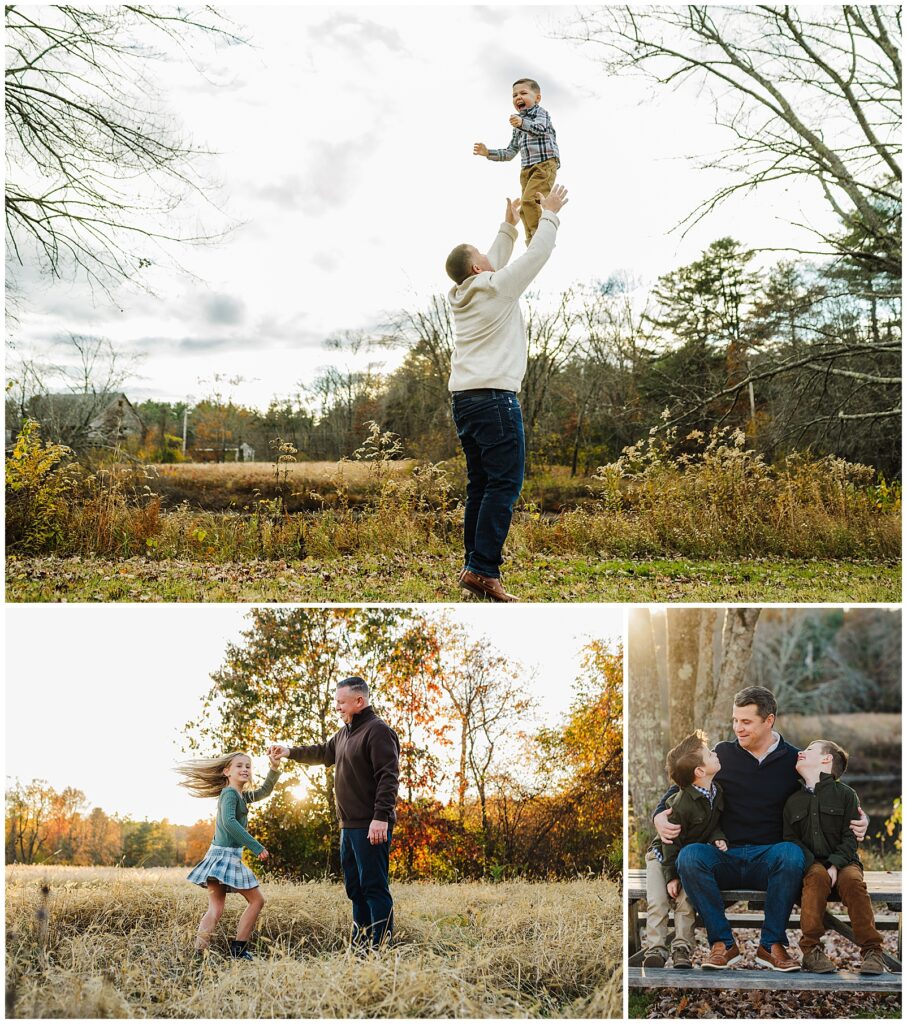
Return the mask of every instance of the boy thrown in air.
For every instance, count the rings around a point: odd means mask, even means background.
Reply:
[[[553,187],[560,162],[556,135],[549,113],[540,106],[541,88],[534,79],[519,79],[512,86],[513,103],[516,113],[509,118],[513,131],[509,145],[503,149],[490,149],[483,143],[475,143],[473,153],[493,161],[507,161],[520,153],[521,163],[520,183],[522,191],[520,217],[524,224],[527,246],[539,223],[541,212],[538,196],[547,197]]]

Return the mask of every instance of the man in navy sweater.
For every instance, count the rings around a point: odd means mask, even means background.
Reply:
[[[786,928],[791,909],[800,896],[805,856],[796,844],[782,841],[784,804],[799,787],[795,766],[798,750],[773,729],[778,707],[772,692],[762,687],[748,687],[735,694],[733,713],[734,742],[719,742],[715,749],[722,766],[715,778],[725,794],[721,823],[729,847],[725,853],[713,845],[695,843],[684,846],[676,860],[681,884],[705,924],[711,951],[702,968],[723,969],[743,959],[727,920],[721,889],[746,888],[765,891],[764,919],[755,963],[779,971],[799,971],[799,963],[788,954]],[[661,800],[653,821],[663,843],[671,843],[681,830],[670,822],[670,809],[665,809],[665,801],[677,788],[673,786]],[[849,824],[859,840],[863,840],[869,820],[861,809],[861,817]]]

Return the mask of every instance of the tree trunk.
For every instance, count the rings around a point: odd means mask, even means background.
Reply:
[[[652,617],[648,608],[632,608],[629,614],[628,654],[627,719],[628,724],[627,767],[632,812],[637,822],[637,828],[649,826],[651,816],[666,785],[661,764],[665,749],[661,695],[652,625]]]
[[[698,640],[699,654],[695,692],[694,718],[697,726],[705,730],[713,744],[723,738],[726,725],[725,708],[718,709],[720,716],[718,733],[714,732],[714,715],[718,683],[717,670],[720,662],[722,615],[718,608],[700,609],[699,636]]]
[[[727,608],[725,615],[722,634],[721,663],[719,672],[714,715],[715,720],[727,722],[732,712],[734,695],[745,685],[746,672],[751,656],[754,637],[761,608]]]
[[[672,747],[696,728],[694,720],[694,704],[697,674],[699,666],[699,628],[701,609],[691,608],[669,608],[667,612],[667,668],[668,690],[668,748]]]
[[[461,724],[461,734],[460,755],[458,777],[458,811],[459,821],[462,825],[465,817],[465,800],[467,788],[467,742],[468,724],[465,717]]]

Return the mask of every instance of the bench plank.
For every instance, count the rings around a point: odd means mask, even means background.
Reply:
[[[731,928],[743,928],[760,929],[764,920],[764,915],[760,913],[733,912],[726,915]],[[892,914],[878,913],[874,918],[876,928],[881,931],[897,931],[900,927],[900,918]],[[794,929],[800,928],[800,915],[796,910],[789,916],[789,928]],[[637,916],[640,926],[645,926],[647,919],[647,914],[646,910],[639,910]],[[696,927],[704,927],[701,919],[697,914]],[[835,915],[842,924],[849,920],[843,916]],[[673,909],[669,916],[669,920],[673,920]]]
[[[901,872],[870,871],[863,874],[872,903],[887,904],[892,910],[900,912],[902,908]],[[632,869],[628,871],[626,891],[630,901],[645,899],[645,871],[640,869]],[[764,902],[764,891],[742,890],[722,890],[722,894],[727,902],[736,902],[745,901],[753,903]]]
[[[654,988],[764,990],[896,992],[901,990],[901,976],[897,974],[867,975],[846,971],[823,975],[804,972],[776,972],[765,969],[691,970],[680,971],[667,968],[646,968],[630,966],[626,969],[629,988]]]

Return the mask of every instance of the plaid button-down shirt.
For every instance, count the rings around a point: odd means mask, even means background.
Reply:
[[[548,113],[537,104],[522,113],[522,127],[514,129],[510,143],[505,149],[489,149],[487,159],[495,161],[504,161],[512,159],[519,151],[522,167],[528,167],[545,161],[552,158],[559,160],[559,151],[556,139],[556,134]]]

